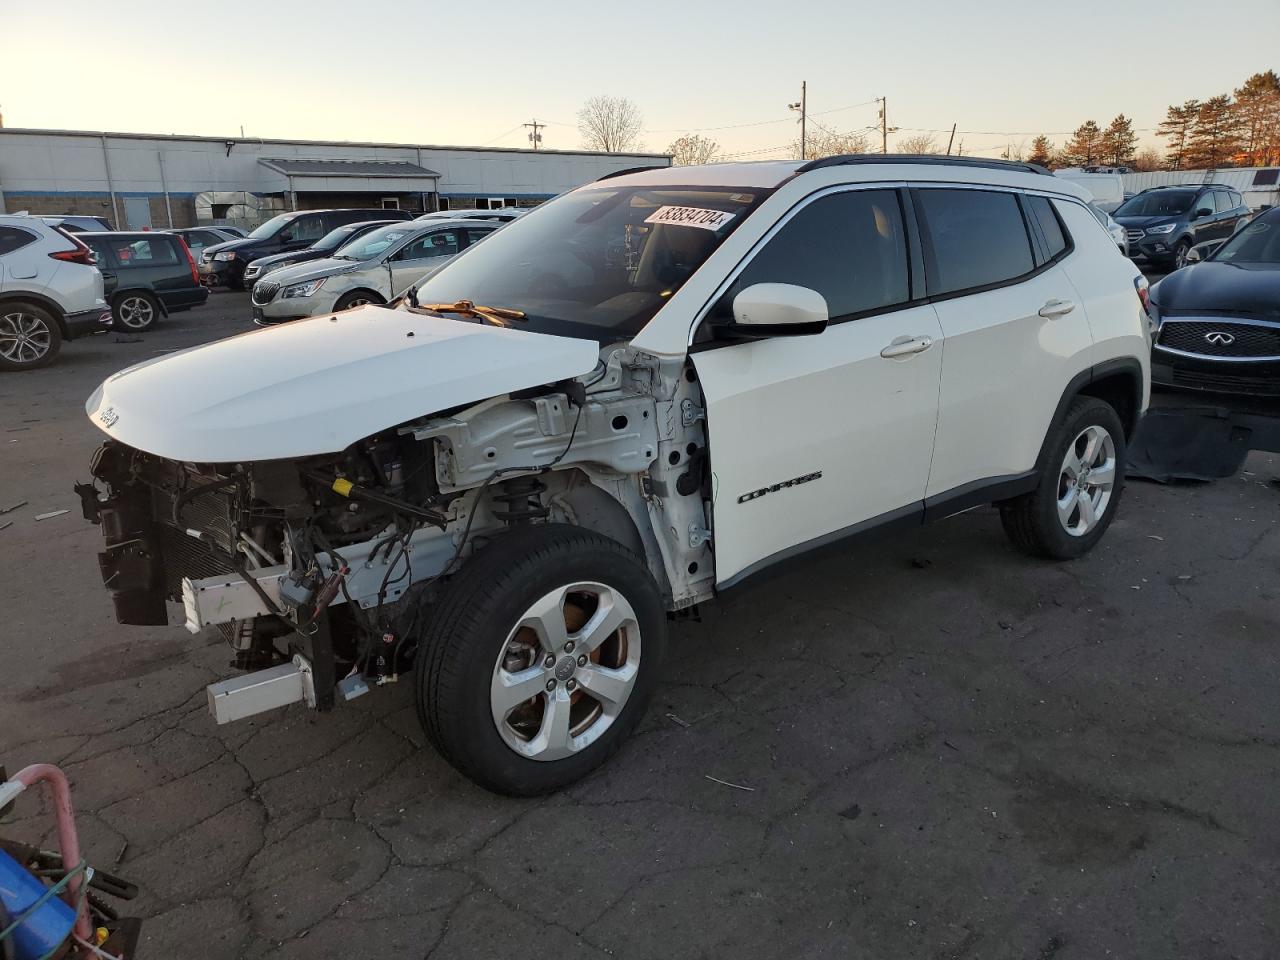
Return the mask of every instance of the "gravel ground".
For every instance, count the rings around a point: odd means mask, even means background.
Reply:
[[[1011,551],[993,509],[976,510],[896,540],[869,541],[706,609],[702,622],[677,625],[664,682],[640,731],[605,769],[565,793],[533,802],[498,798],[471,787],[424,746],[407,684],[318,715],[296,708],[218,729],[205,711],[204,685],[228,675],[228,651],[215,636],[116,625],[97,570],[98,530],[82,521],[72,490],[100,437],[81,412],[85,396],[120,366],[247,329],[245,296],[222,293],[141,338],[110,335],[71,344],[52,369],[0,377],[0,506],[29,501],[1,518],[3,656],[0,660],[0,759],[12,770],[36,760],[60,763],[70,774],[90,860],[141,885],[134,911],[146,917],[142,958],[610,956],[776,958],[1264,958],[1280,954],[1280,733],[1276,692],[1280,677],[1280,492],[1276,457],[1252,454],[1241,477],[1210,484],[1130,484],[1113,530],[1091,557],[1067,565],[1032,562]],[[5,833],[38,838],[51,823],[26,799]]]

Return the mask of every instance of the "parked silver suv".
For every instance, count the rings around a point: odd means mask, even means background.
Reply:
[[[16,370],[45,366],[57,356],[64,341],[101,331],[109,327],[111,315],[104,298],[103,276],[94,264],[92,251],[75,237],[37,217],[21,215],[0,215],[0,370]]]

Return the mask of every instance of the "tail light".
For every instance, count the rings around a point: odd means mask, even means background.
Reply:
[[[75,249],[66,251],[58,251],[49,253],[50,257],[57,260],[91,266],[95,265],[94,255],[89,247],[72,235],[59,229],[55,228],[62,237],[73,244]]]
[[[199,287],[200,281],[197,265],[189,247],[182,236],[175,237],[186,255],[189,265],[193,282]]]
[[[1144,311],[1150,316],[1150,286],[1146,277],[1140,275],[1134,279],[1134,284],[1136,293],[1140,301]]]

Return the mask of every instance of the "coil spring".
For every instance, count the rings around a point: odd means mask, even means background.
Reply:
[[[509,524],[528,522],[535,519],[544,519],[549,516],[549,509],[541,503],[540,495],[548,489],[545,483],[536,476],[524,476],[507,481],[502,486],[501,490],[493,495],[492,499],[498,503],[505,504],[502,508],[496,505],[491,509],[495,517]]]

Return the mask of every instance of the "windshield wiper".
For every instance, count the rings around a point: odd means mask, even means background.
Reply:
[[[450,304],[417,304],[415,291],[414,296],[410,298],[411,307],[418,310],[444,314],[458,314],[465,317],[482,319],[496,326],[506,327],[509,320],[527,320],[527,315],[522,311],[508,308],[477,305],[469,300],[460,300]]]

